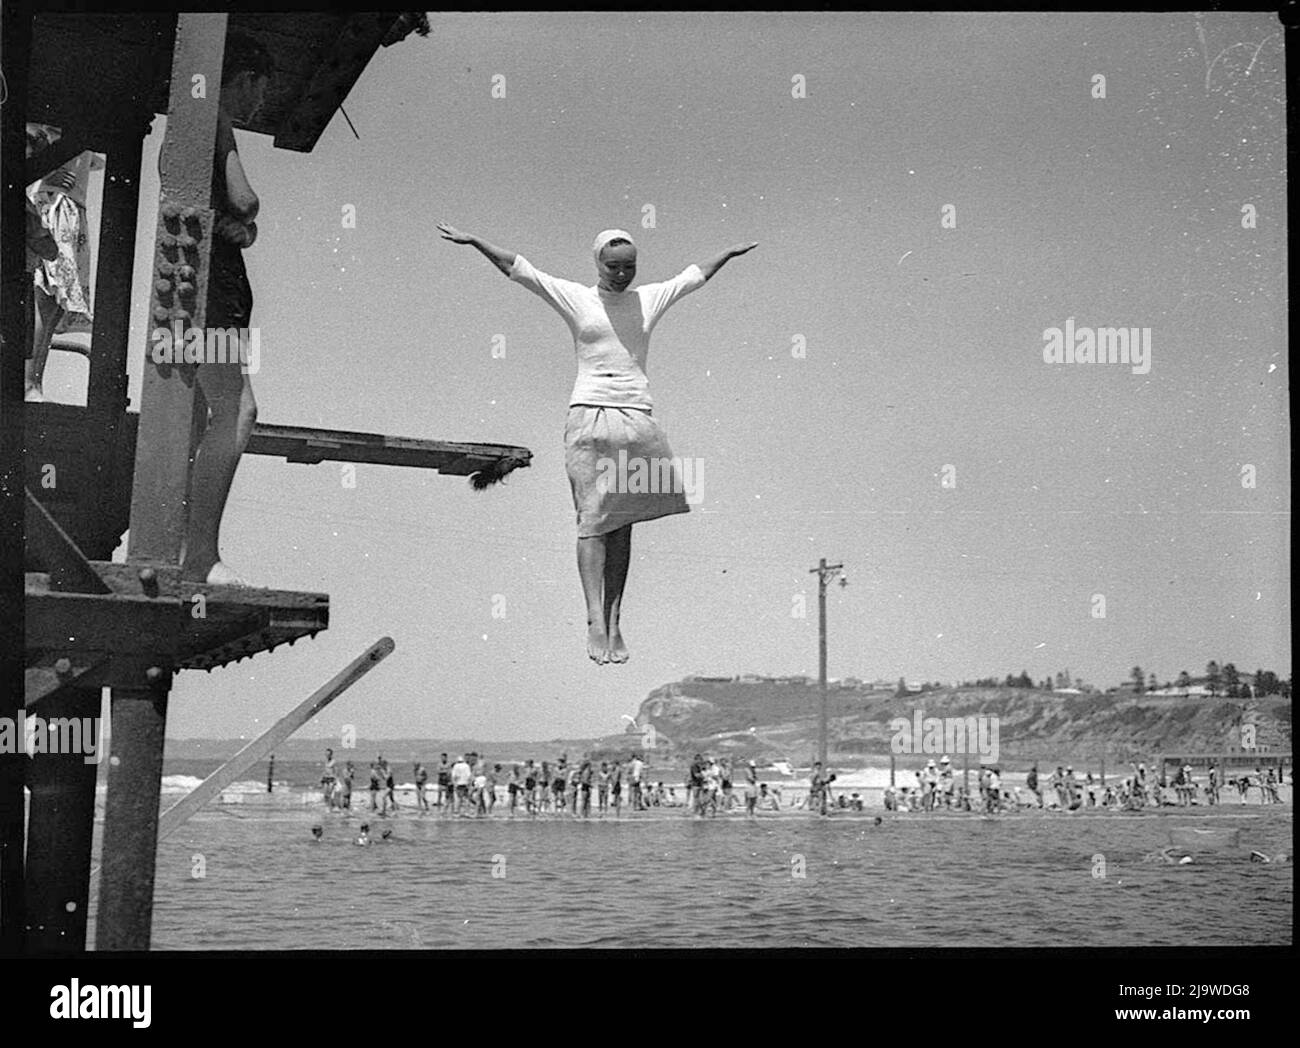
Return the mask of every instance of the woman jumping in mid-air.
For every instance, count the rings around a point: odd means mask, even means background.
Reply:
[[[538,271],[523,257],[442,223],[438,226],[444,239],[474,246],[511,279],[530,289],[560,313],[572,331],[578,368],[565,431],[566,467],[578,516],[577,560],[587,608],[587,654],[597,664],[626,662],[629,656],[618,624],[630,557],[632,523],[689,511],[678,469],[662,427],[653,417],[646,370],[649,339],[656,323],[673,303],[710,279],[728,260],[754,249],[756,242],[733,247],[702,265],[693,264],[668,281],[628,289],[636,273],[637,253],[630,234],[618,229],[602,231],[592,244],[599,282],[589,287]],[[670,470],[672,483],[663,483]]]

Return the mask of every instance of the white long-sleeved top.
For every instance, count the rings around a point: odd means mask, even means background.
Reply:
[[[654,403],[649,393],[646,367],[650,336],[657,322],[675,301],[706,283],[704,274],[695,263],[668,281],[637,286],[619,293],[554,277],[536,269],[521,255],[516,255],[509,277],[540,296],[564,318],[573,335],[578,371],[569,404],[652,409]]]

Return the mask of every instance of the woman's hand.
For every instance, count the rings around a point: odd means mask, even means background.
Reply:
[[[472,235],[464,233],[446,223],[438,223],[437,227],[443,238],[459,244],[473,244],[476,238]]]
[[[706,281],[712,278],[716,273],[729,259],[745,254],[757,246],[757,241],[731,247],[716,257],[704,263],[699,265]]]
[[[467,244],[473,246],[488,259],[504,274],[509,275],[515,262],[515,254],[500,248],[474,235],[464,233],[446,223],[438,223],[437,227],[443,238],[458,244]]]
[[[61,167],[44,180],[45,185],[64,192],[69,192],[75,188],[78,179],[74,171]]]

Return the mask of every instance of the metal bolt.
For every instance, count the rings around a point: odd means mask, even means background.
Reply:
[[[160,667],[154,666],[148,668],[146,672],[146,678],[151,684],[155,684],[164,678],[164,672]]]
[[[54,669],[57,676],[61,677],[66,677],[72,673],[72,665],[69,659],[65,657],[58,658],[54,665]]]

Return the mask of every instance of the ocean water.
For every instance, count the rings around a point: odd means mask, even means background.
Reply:
[[[598,947],[692,947],[1161,946],[1290,944],[1294,881],[1291,866],[1249,862],[1249,850],[1292,855],[1292,808],[1146,814],[1032,812],[1010,816],[887,814],[879,827],[871,814],[731,816],[699,820],[672,811],[585,821],[562,817],[463,819],[403,814],[390,819],[369,818],[374,844],[360,848],[351,843],[361,819],[307,811],[210,809],[195,816],[159,846],[153,929],[154,949],[383,949]],[[1240,828],[1240,850],[1206,854],[1181,867],[1143,860],[1168,842],[1172,826]],[[309,833],[315,823],[326,829],[319,843]]]

